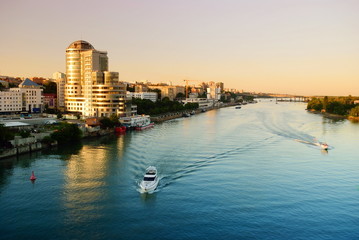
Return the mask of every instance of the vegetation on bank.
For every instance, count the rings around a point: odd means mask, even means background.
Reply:
[[[312,110],[318,111],[344,116],[349,116],[358,117],[359,115],[359,106],[357,106],[353,102],[359,98],[351,97],[352,96],[346,97],[329,97],[325,96],[324,98],[313,98],[309,101],[307,105],[307,109]]]
[[[156,115],[165,113],[172,112],[197,109],[199,107],[198,103],[188,103],[184,105],[181,103],[177,101],[170,101],[169,98],[165,97],[160,101],[153,102],[153,101],[146,99],[133,98],[132,101],[133,104],[137,105],[137,113],[139,114]]]
[[[65,122],[61,122],[60,124],[56,125],[56,127],[55,131],[51,134],[51,138],[54,140],[55,140],[60,144],[69,143],[73,142],[80,141],[81,137],[82,137],[82,133],[77,124],[72,124]]]
[[[9,147],[9,141],[14,139],[14,135],[15,135],[10,129],[6,127],[2,124],[0,124],[0,149],[4,149]]]

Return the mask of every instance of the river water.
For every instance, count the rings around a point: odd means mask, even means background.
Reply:
[[[24,155],[17,158],[0,161],[0,239],[359,239],[359,141],[359,125],[346,120],[334,121],[305,111],[305,103],[279,103],[263,100],[256,104],[243,106],[242,109],[224,108],[185,118],[168,121],[141,132],[131,132],[121,136],[110,136],[85,141],[81,144]],[[141,194],[137,188],[145,169],[150,165],[157,166],[161,180],[157,189],[153,194]],[[332,148],[327,152],[311,144],[314,138],[328,143]],[[34,184],[28,181],[32,170],[38,178]]]

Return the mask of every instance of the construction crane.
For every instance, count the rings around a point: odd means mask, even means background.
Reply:
[[[184,79],[186,80],[182,80],[186,82],[185,91],[185,95],[187,99],[188,97],[188,82],[191,81],[199,81],[197,80],[188,80]]]

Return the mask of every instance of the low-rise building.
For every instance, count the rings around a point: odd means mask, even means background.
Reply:
[[[161,99],[168,97],[172,102],[176,97],[179,92],[180,93],[185,94],[185,86],[177,86],[169,85],[160,84],[156,85],[149,85],[148,87],[151,89],[157,89],[161,90]]]
[[[56,94],[46,93],[48,94],[43,94],[43,100],[44,106],[48,106],[46,107],[50,109],[55,109],[57,106],[57,98]]]
[[[130,99],[134,98],[147,99],[152,101],[155,102],[157,101],[157,93],[155,92],[127,92],[127,97],[132,98]]]
[[[203,98],[186,98],[186,100],[182,101],[184,104],[189,103],[198,103],[199,105],[199,109],[205,109],[214,107],[214,105],[215,101],[211,99]]]

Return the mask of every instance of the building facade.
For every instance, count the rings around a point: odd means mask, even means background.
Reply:
[[[151,89],[157,89],[161,90],[161,99],[168,97],[172,102],[176,97],[179,92],[180,93],[185,94],[185,86],[181,86],[165,85],[149,85],[148,87]]]
[[[121,116],[126,115],[125,100],[126,102],[126,84],[119,81],[118,74],[117,72],[108,72],[108,61],[107,52],[97,50],[89,43],[82,40],[72,42],[66,50],[66,82],[64,92],[64,103],[66,111],[80,113],[86,117],[108,117],[114,114]]]
[[[218,84],[215,83],[215,82],[211,82],[208,84],[207,91],[207,97],[208,99],[212,99],[219,100],[221,96],[221,91],[222,91]]]
[[[18,113],[22,111],[22,93],[18,92],[8,91],[0,91],[0,114],[5,114]]]
[[[157,97],[157,93],[155,92],[127,92],[127,97],[132,99],[133,98],[147,99],[152,101],[155,102],[156,102],[158,98]]]
[[[17,113],[25,111],[29,113],[41,113],[43,110],[43,98],[42,94],[43,90],[39,85],[29,79],[26,79],[20,83],[18,88],[10,88],[9,90],[0,92],[0,113]]]

